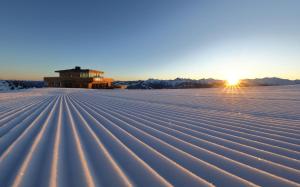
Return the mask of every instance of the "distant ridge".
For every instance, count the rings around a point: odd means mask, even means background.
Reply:
[[[172,89],[193,88],[205,88],[224,87],[226,83],[227,82],[223,80],[211,79],[198,79],[200,80],[181,78],[177,78],[173,80],[165,80],[153,79],[133,81],[117,81],[113,84],[118,85],[127,85],[128,90],[129,89]],[[248,79],[244,79],[240,81],[240,86],[244,87],[253,86],[270,86],[285,85],[289,85],[300,84],[300,80],[295,80],[283,79],[275,77],[265,77],[267,78]]]
[[[127,89],[175,89],[196,88],[209,88],[224,87],[227,81],[209,78],[210,79],[197,79],[199,80],[184,78],[177,78],[172,80],[166,80],[154,79],[131,81],[115,81],[114,84],[117,87],[121,85],[127,86]],[[246,79],[240,80],[240,87],[266,86],[270,86],[291,85],[300,84],[300,80],[293,80],[285,79],[274,77],[265,77],[267,78]],[[40,88],[44,87],[44,81],[16,80],[0,80],[0,91],[4,91],[24,89],[31,88]]]

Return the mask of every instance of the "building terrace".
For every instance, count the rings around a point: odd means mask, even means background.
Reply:
[[[44,77],[45,85],[48,87],[54,87],[75,88],[91,88],[95,89],[102,88],[111,88],[112,86],[113,79],[109,78],[104,78],[103,76],[104,72],[95,70],[87,69],[81,69],[81,68],[77,66],[73,69],[59,70],[55,71],[55,72],[59,73],[59,77]]]

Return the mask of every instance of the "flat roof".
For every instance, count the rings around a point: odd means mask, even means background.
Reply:
[[[58,73],[61,72],[88,72],[99,73],[103,73],[105,72],[96,70],[88,69],[81,69],[80,67],[76,67],[72,69],[60,70],[59,70],[54,71]]]

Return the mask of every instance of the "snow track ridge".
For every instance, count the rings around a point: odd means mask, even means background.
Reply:
[[[0,93],[0,186],[92,186],[251,186],[300,186],[300,106],[297,102],[300,98],[300,87],[272,87],[268,88],[247,88],[238,94],[228,93],[220,89],[166,90],[145,91],[139,90],[95,90],[73,89],[33,89],[29,91],[10,93]]]

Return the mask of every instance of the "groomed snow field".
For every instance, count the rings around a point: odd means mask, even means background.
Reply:
[[[85,186],[216,186],[224,187],[243,186],[256,186],[277,187],[300,186],[300,85],[287,86],[261,87],[234,89],[193,89],[171,90],[98,90],[76,89],[32,89],[14,92],[0,92],[0,187],[15,186],[64,186],[68,187]]]

